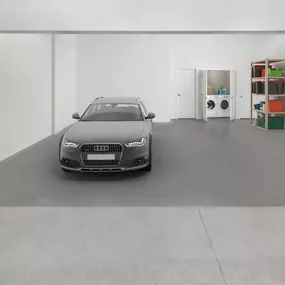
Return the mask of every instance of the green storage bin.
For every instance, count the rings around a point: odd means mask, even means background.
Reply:
[[[268,129],[275,130],[280,130],[284,129],[284,118],[282,117],[275,117],[271,118],[268,118]],[[257,125],[262,128],[265,128],[265,118],[258,118],[257,121]]]
[[[273,70],[269,69],[268,72],[268,76],[271,77],[282,77],[283,75],[283,69],[281,68],[277,68],[279,69]]]

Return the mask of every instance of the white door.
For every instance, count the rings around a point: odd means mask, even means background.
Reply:
[[[207,121],[207,72],[206,70],[202,70],[200,74],[201,74],[201,82],[200,80],[201,89],[202,105],[202,117],[204,121]]]
[[[196,102],[196,70],[194,69],[190,69],[188,70],[178,70],[177,73],[177,91],[178,101],[177,108],[178,108],[177,113],[177,118],[195,118]]]
[[[250,118],[250,107],[251,109],[250,102],[250,94],[251,90],[250,85],[250,69],[244,69],[240,70],[236,70],[236,97],[237,105],[236,103],[237,109],[237,118],[246,119]]]
[[[236,119],[236,95],[235,76],[235,72],[233,69],[230,73],[230,106],[230,120],[232,121]]]

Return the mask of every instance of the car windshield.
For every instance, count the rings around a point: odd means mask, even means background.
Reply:
[[[81,119],[81,121],[142,121],[143,119],[142,113],[138,104],[126,104],[118,103],[114,104],[110,103],[97,103],[90,105]]]

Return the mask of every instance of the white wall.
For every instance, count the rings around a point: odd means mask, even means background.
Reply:
[[[157,121],[167,121],[176,116],[176,70],[186,68],[202,68],[241,69],[248,68],[251,60],[262,59],[266,57],[279,58],[284,58],[285,35],[279,34],[274,35],[266,34],[231,34],[149,35],[138,34],[128,35],[120,35],[107,34],[103,35],[60,35],[56,36],[55,93],[55,128],[57,132],[72,123],[71,114],[75,111],[83,112],[92,99],[98,96],[140,96],[150,111],[154,111],[157,115]],[[0,37],[0,111],[3,118],[0,122],[0,160],[50,135],[52,118],[51,101],[52,88],[51,79],[51,35],[27,35],[7,34]]]
[[[244,69],[249,68],[251,61],[270,57],[274,58],[278,57],[285,58],[285,52],[283,48],[285,44],[285,34],[194,34],[190,35],[78,35],[78,83],[79,111],[83,111],[93,98],[100,96],[139,96],[143,99],[150,110],[157,113],[157,121],[166,121],[176,117],[176,70],[185,68],[210,69]],[[198,118],[202,115],[198,113]]]
[[[0,111],[1,115],[0,126],[0,161],[17,152],[35,143],[51,134],[51,61],[50,36],[46,35],[4,35],[0,42]]]
[[[120,0],[52,0],[48,1],[44,0],[1,0],[0,5],[0,30],[46,30],[51,31],[55,30],[94,31],[203,31],[221,31],[274,30],[285,30],[284,14],[285,6],[285,0],[238,0],[198,0]]]
[[[74,122],[72,118],[72,113],[77,112],[77,64],[76,58],[77,56],[76,43],[77,43],[75,35],[56,35],[55,38],[55,105],[54,103],[55,109],[55,133],[60,132],[64,128],[68,126]]]
[[[157,121],[167,121],[169,118],[170,107],[169,103],[170,91],[169,64],[169,53],[167,41],[169,39],[163,35],[80,35],[78,38],[78,86],[79,112],[83,112],[84,110],[93,99],[99,96],[109,97],[116,96],[136,96],[141,98],[146,105],[149,111],[154,111],[157,116]]]

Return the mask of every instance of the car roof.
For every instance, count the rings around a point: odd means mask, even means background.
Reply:
[[[138,97],[99,97],[94,100],[93,99],[93,103],[113,103],[118,104],[118,103],[135,104],[139,104],[140,100]]]

